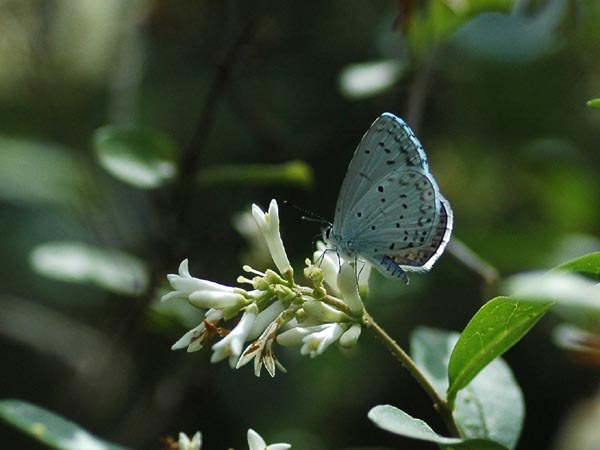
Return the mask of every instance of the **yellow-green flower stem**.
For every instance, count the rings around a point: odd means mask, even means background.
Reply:
[[[434,388],[417,366],[414,361],[390,335],[374,320],[372,316],[365,311],[363,318],[363,326],[371,331],[388,349],[397,360],[404,366],[432,400],[435,409],[441,416],[452,435],[456,437],[461,437],[461,434],[453,418],[451,405],[436,392]]]
[[[388,349],[397,360],[404,366],[432,400],[435,409],[441,416],[452,435],[460,438],[461,434],[452,415],[452,406],[436,392],[434,388],[412,359],[404,350],[373,318],[365,309],[359,316],[351,311],[349,306],[342,300],[327,294],[322,285],[322,278],[313,279],[316,288],[311,288],[297,285],[289,274],[285,274],[285,279],[273,271],[267,271],[264,278],[270,286],[270,293],[260,300],[260,302],[276,297],[289,305],[284,322],[291,319],[301,308],[306,299],[318,300],[346,314],[350,318],[371,331]]]

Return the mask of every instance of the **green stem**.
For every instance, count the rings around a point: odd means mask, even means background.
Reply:
[[[372,331],[375,336],[383,343],[397,360],[404,366],[432,400],[435,409],[441,416],[452,435],[456,437],[461,437],[461,434],[454,420],[451,407],[436,391],[429,381],[417,366],[415,362],[385,330],[374,320],[372,316],[365,311],[364,318],[364,326]]]

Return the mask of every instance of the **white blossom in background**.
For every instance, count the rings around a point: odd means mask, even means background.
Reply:
[[[250,428],[247,433],[247,439],[249,450],[286,450],[292,447],[291,445],[286,443],[279,443],[275,444],[267,445],[263,438],[255,431]]]
[[[187,258],[180,264],[178,274],[168,274],[168,280],[173,290],[162,297],[162,301],[183,299],[206,311],[202,322],[187,332],[172,346],[173,351],[186,348],[188,352],[198,351],[213,340],[211,362],[228,361],[231,367],[237,369],[253,362],[255,376],[260,376],[263,366],[272,378],[278,370],[286,371],[275,355],[276,345],[300,347],[301,354],[316,357],[336,342],[345,347],[356,345],[363,325],[364,307],[360,294],[366,292],[370,266],[361,262],[345,261],[333,250],[327,250],[322,242],[318,244],[313,263],[307,259],[304,274],[313,286],[304,286],[297,284],[280,235],[277,201],[272,200],[266,214],[257,205],[252,205],[252,215],[267,245],[278,272],[269,269],[263,273],[245,265],[242,270],[251,275],[238,277],[238,283],[251,286],[248,290],[238,287],[233,287],[193,277],[189,271]],[[250,450],[288,448],[288,444],[277,444],[267,447],[256,447],[263,439],[256,435]]]
[[[202,445],[202,436],[200,432],[195,433],[191,440],[189,438],[185,433],[181,432],[179,434],[178,446],[179,450],[200,450]]]

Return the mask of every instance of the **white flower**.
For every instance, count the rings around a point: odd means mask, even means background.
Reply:
[[[314,332],[316,328],[312,327],[307,327],[295,326],[277,336],[277,343],[283,346],[289,347],[303,344],[304,337]],[[319,329],[322,329],[323,325],[319,325]]]
[[[302,339],[303,345],[301,349],[301,354],[305,355],[310,354],[311,358],[313,358],[323,353],[329,346],[340,338],[340,337],[348,328],[347,324],[330,323],[312,327],[314,331],[313,331]]]
[[[216,363],[228,357],[231,368],[234,368],[239,358],[243,348],[243,345],[256,319],[258,310],[256,305],[252,305],[247,308],[239,322],[233,330],[217,343],[212,346],[214,352],[211,358],[211,362]]]
[[[329,249],[327,247],[321,240],[316,243],[317,249],[313,254],[313,261],[319,266],[323,273],[324,280],[332,294],[339,294],[339,289],[337,285],[337,275],[342,261],[336,252]]]
[[[251,340],[255,339],[262,334],[267,327],[279,316],[279,314],[285,310],[285,307],[281,301],[277,300],[262,311],[258,315],[250,332],[247,339]]]
[[[178,446],[179,450],[200,450],[202,443],[202,436],[200,432],[196,432],[193,437],[191,441],[188,436],[184,433],[180,432],[179,437]]]
[[[247,438],[249,450],[286,450],[291,448],[291,444],[283,443],[272,444],[267,446],[264,440],[255,430],[249,429],[247,434]]]
[[[292,268],[286,253],[280,233],[279,227],[278,206],[276,200],[271,200],[268,213],[263,212],[256,204],[252,204],[252,213],[265,239],[274,262],[280,273],[285,276],[292,276]]]
[[[169,274],[167,277],[171,285],[175,290],[163,296],[161,301],[167,301],[176,298],[187,298],[194,305],[201,308],[221,308],[235,305],[239,302],[243,301],[244,297],[235,291],[235,288],[219,284],[211,281],[195,278],[190,275],[188,267],[188,260],[186,259],[179,265],[179,275]]]
[[[343,333],[339,340],[340,345],[347,348],[356,345],[357,342],[363,328],[358,324],[353,324],[348,330]]]
[[[236,368],[240,368],[254,359],[254,371],[256,376],[259,377],[263,364],[271,377],[275,377],[275,369],[278,368],[283,372],[287,371],[279,362],[273,353],[272,348],[273,343],[276,338],[278,330],[282,324],[280,320],[275,320],[265,329],[258,339],[251,343],[244,351],[241,357],[237,363]]]
[[[212,330],[207,329],[207,324],[214,327],[223,317],[223,313],[219,310],[212,309],[206,312],[203,322],[183,335],[171,348],[173,350],[178,350],[187,347],[187,352],[192,352],[200,350],[204,345]]]
[[[364,310],[364,306],[360,296],[356,279],[355,267],[347,262],[345,262],[342,266],[337,276],[337,284],[343,300],[349,307],[352,313],[357,314],[361,314]]]
[[[328,248],[326,244],[319,240],[316,245],[317,249],[313,254],[313,260],[322,270],[325,282],[333,294],[340,294],[340,288],[338,284],[338,275],[342,266],[346,263],[350,262],[342,257],[338,252],[331,248]],[[365,293],[368,288],[368,282],[372,266],[367,262],[359,260],[357,269],[353,268],[354,274],[354,281],[356,285],[356,278],[358,275],[358,287],[359,291]]]

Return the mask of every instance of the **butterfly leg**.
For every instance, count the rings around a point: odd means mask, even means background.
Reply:
[[[380,257],[374,258],[370,261],[380,270],[380,272],[388,278],[393,279],[398,279],[403,280],[405,284],[409,285],[409,280],[407,275],[405,271],[392,259],[386,256],[382,256]]]

